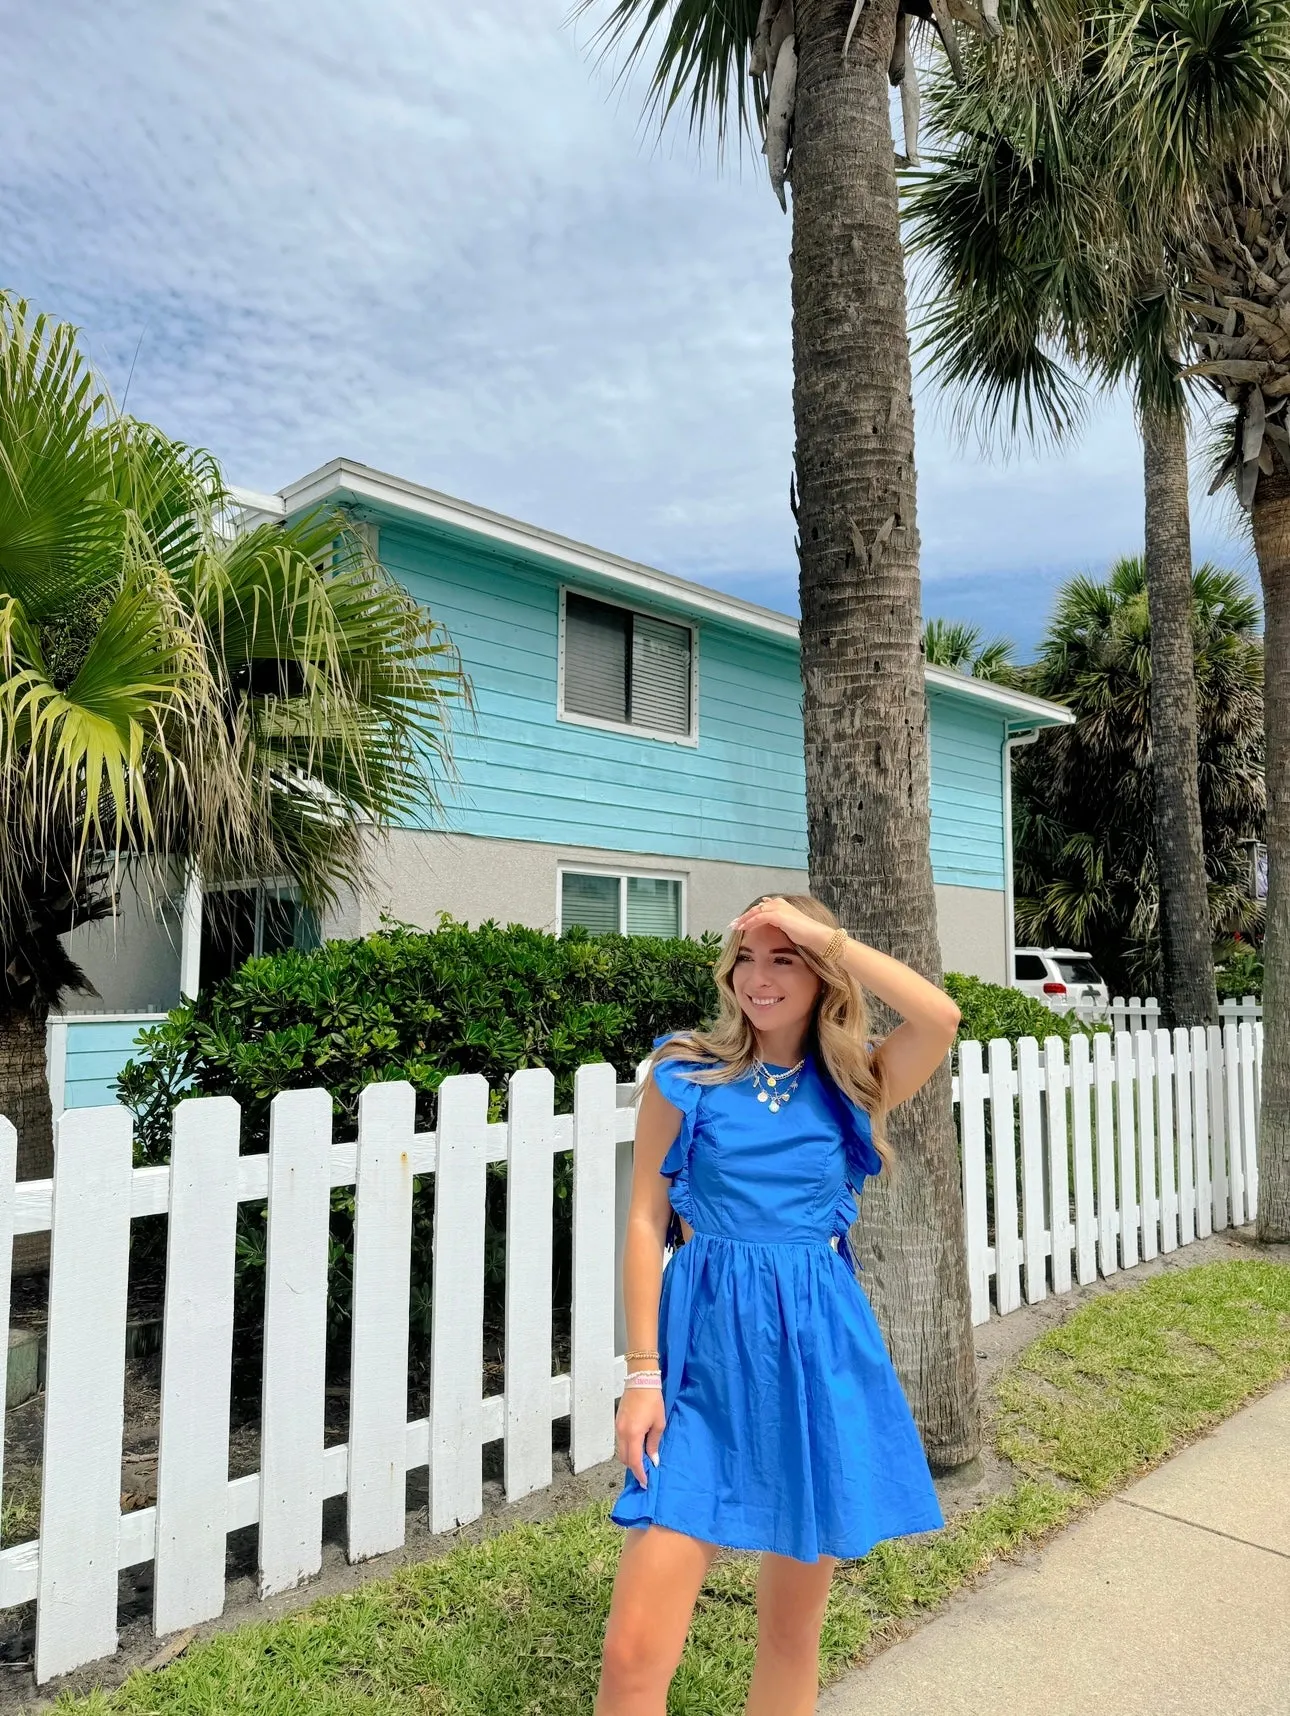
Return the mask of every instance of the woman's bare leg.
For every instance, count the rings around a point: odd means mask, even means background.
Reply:
[[[667,1691],[682,1655],[698,1590],[716,1553],[716,1546],[657,1525],[627,1529],[616,1576],[604,1643],[601,1681],[594,1716],[665,1716]]]
[[[836,1557],[822,1557],[815,1563],[806,1563],[766,1552],[762,1557],[757,1584],[758,1635],[755,1664],[745,1708],[745,1716],[811,1716],[816,1709],[819,1674],[819,1642]]]

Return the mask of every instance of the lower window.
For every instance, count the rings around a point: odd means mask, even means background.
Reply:
[[[206,893],[203,900],[200,982],[205,987],[227,977],[248,958],[295,948],[306,949],[318,946],[320,937],[316,914],[302,906],[290,888],[270,886],[218,889]]]
[[[683,935],[681,879],[609,873],[565,871],[561,873],[561,934],[578,925],[591,933],[619,933],[668,937]]]

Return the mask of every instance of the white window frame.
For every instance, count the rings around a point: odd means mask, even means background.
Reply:
[[[688,914],[688,873],[680,871],[656,871],[580,862],[570,859],[557,863],[555,922],[557,936],[563,935],[563,881],[566,874],[610,876],[620,881],[619,900],[619,933],[626,936],[627,892],[626,883],[628,879],[661,880],[680,883],[678,936],[685,936],[687,932]]]
[[[699,741],[699,629],[694,623],[673,614],[657,612],[641,605],[619,601],[581,587],[561,584],[559,590],[557,689],[557,719],[568,723],[631,736],[697,748]],[[688,630],[690,637],[690,731],[686,734],[663,731],[631,722],[618,722],[569,710],[565,707],[566,597],[569,592],[608,606],[658,619]]]

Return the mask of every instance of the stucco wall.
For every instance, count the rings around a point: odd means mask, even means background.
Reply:
[[[116,916],[77,928],[62,939],[65,947],[92,983],[96,994],[68,994],[63,1009],[66,1013],[167,1010],[179,1000],[180,916],[178,901],[162,901],[159,911],[145,894],[128,885],[121,892]]]
[[[350,899],[326,919],[323,932],[330,937],[363,935],[379,928],[382,913],[420,927],[432,928],[440,911],[473,925],[488,917],[550,930],[557,927],[557,866],[584,864],[681,876],[686,886],[686,933],[720,930],[758,893],[804,891],[808,879],[803,871],[712,861],[681,862],[674,858],[608,851],[596,848],[408,831],[394,833],[378,854],[378,882],[362,900]],[[946,968],[1002,982],[1004,974],[1004,896],[1001,891],[937,884],[938,927]]]
[[[935,888],[943,969],[979,977],[1001,985],[1006,982],[1005,929],[1005,895],[1002,890],[947,885],[938,883]]]

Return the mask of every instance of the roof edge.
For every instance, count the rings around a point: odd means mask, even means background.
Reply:
[[[232,486],[229,499],[252,520],[281,519],[295,512],[327,504],[339,495],[349,495],[376,507],[485,538],[501,547],[531,554],[642,594],[686,606],[690,611],[788,642],[799,642],[799,624],[791,616],[602,550],[340,456],[273,494]],[[1073,724],[1074,713],[1060,704],[931,665],[924,668],[926,686],[997,708],[1014,728]]]

